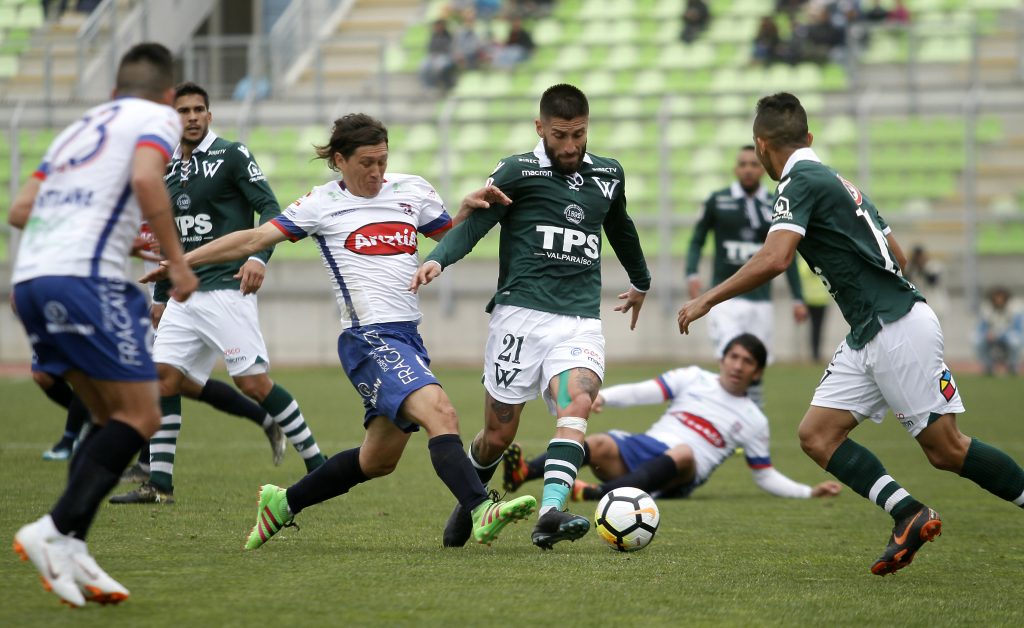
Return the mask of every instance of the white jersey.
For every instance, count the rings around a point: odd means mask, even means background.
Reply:
[[[670,400],[670,404],[662,416],[645,433],[670,447],[685,443],[693,450],[696,463],[696,483],[703,483],[717,466],[729,458],[737,447],[743,447],[746,460],[752,470],[771,468],[769,445],[769,427],[767,418],[749,397],[737,397],[727,392],[720,384],[719,375],[695,366],[668,371],[652,381],[610,387],[600,392],[609,406],[621,406]]]
[[[160,150],[169,161],[172,149],[180,139],[182,127],[177,113],[170,107],[140,98],[120,98],[93,108],[58,135],[48,149],[34,176],[43,180],[22,238],[13,275],[14,284],[41,276],[86,276],[127,279],[127,260],[142,221],[140,209],[130,184],[133,157],[137,146],[150,146]]]
[[[343,328],[388,322],[419,321],[421,317],[417,296],[407,288],[419,265],[417,231],[429,237],[441,234],[452,227],[452,220],[434,188],[420,176],[388,173],[379,194],[372,198],[357,196],[348,191],[342,181],[334,181],[314,188],[310,193],[294,202],[271,222],[293,242],[310,235],[315,240],[335,291]]]

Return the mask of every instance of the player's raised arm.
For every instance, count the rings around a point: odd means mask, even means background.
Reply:
[[[494,185],[489,181],[485,186],[466,195],[461,201],[459,211],[453,219],[453,226],[460,224],[477,209],[485,209],[490,207],[494,202],[503,205],[510,205],[512,201],[501,189]],[[437,238],[439,242],[443,234]]]
[[[725,281],[684,304],[678,314],[677,320],[680,333],[687,334],[691,323],[704,316],[715,305],[766,283],[786,270],[792,263],[798,245],[802,236],[794,231],[779,229],[769,233],[763,247],[753,256],[734,274]]]
[[[210,242],[190,252],[184,256],[184,260],[189,266],[193,267],[245,258],[256,252],[277,244],[287,239],[285,234],[272,222],[264,224],[257,228],[233,232]],[[146,283],[164,278],[166,274],[166,261],[160,267],[143,276],[139,281]]]

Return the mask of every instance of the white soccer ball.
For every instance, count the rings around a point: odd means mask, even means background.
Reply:
[[[633,551],[641,549],[649,544],[657,531],[660,521],[660,511],[652,497],[640,489],[629,487],[615,488],[600,500],[595,513],[596,530],[601,538],[613,548],[619,551]]]

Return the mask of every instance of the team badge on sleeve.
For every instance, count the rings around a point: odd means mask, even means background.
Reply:
[[[941,374],[939,378],[939,389],[940,393],[948,403],[956,393],[956,386],[949,369],[945,369]]]

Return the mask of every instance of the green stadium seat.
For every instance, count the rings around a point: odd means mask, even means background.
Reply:
[[[660,19],[680,19],[683,13],[685,5],[685,0],[658,0],[651,10],[651,15]]]
[[[0,55],[0,79],[8,78],[17,74],[18,62],[16,56],[4,54],[5,55]]]
[[[688,45],[677,41],[661,49],[657,62],[657,67],[668,70],[684,69],[688,68],[699,69],[705,69],[711,66],[715,58],[715,48],[706,42],[695,42]]]
[[[646,95],[663,93],[666,89],[666,83],[664,73],[658,70],[643,70],[635,75],[632,89],[634,93]]]
[[[599,46],[586,46],[579,44],[566,45],[557,55],[557,58],[552,60],[551,65],[556,67],[561,70],[576,70],[589,69],[601,64],[607,54],[606,48]]]
[[[554,19],[544,19],[537,22],[531,34],[534,41],[538,46],[545,47],[550,46],[557,47],[565,43],[562,24],[558,21]]]
[[[663,138],[672,148],[683,146],[692,146],[696,144],[697,140],[696,132],[693,123],[688,120],[674,119],[670,121]]]
[[[606,68],[612,70],[631,70],[642,67],[640,49],[638,46],[631,44],[619,44],[611,49],[608,54],[606,60],[602,65]]]
[[[481,120],[487,117],[489,112],[488,102],[477,97],[478,98],[465,98],[458,100],[453,113],[453,120]],[[483,85],[482,81],[478,82],[476,78],[480,76],[478,73],[470,73],[460,78],[460,85],[464,81],[472,82],[476,85]]]
[[[451,143],[453,147],[460,151],[478,150],[490,144],[490,135],[488,132],[488,128],[485,124],[477,123],[469,123],[457,127],[454,131],[454,137]]]

